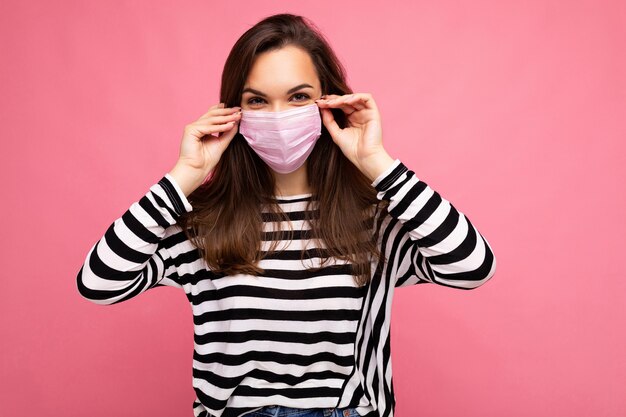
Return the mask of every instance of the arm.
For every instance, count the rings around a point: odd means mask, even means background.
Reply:
[[[153,287],[167,285],[181,288],[176,271],[167,248],[167,237],[181,229],[174,229],[177,218],[185,212],[191,211],[192,207],[174,177],[167,173],[138,201],[133,203],[125,213],[111,224],[105,233],[90,250],[77,275],[77,288],[82,297],[97,304],[108,305],[122,302],[138,295]]]
[[[387,218],[383,220],[380,235],[383,243],[381,249],[387,257],[392,259],[392,271],[396,287],[425,283],[432,283],[460,289],[474,289],[484,284],[495,274],[496,260],[489,244],[464,214],[460,212],[448,201],[422,181],[398,159],[373,181],[372,185],[377,191],[378,199],[389,201]]]

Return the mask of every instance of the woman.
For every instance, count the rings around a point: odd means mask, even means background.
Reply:
[[[265,18],[246,32],[234,45],[223,70],[220,101],[194,122],[185,127],[178,162],[113,224],[87,254],[76,281],[81,295],[97,304],[117,304],[157,286],[182,288],[191,304],[194,322],[193,386],[197,396],[193,404],[194,416],[393,416],[395,401],[391,376],[390,333],[391,301],[395,287],[431,283],[462,289],[477,288],[494,275],[496,262],[490,246],[468,219],[383,148],[380,114],[371,93],[352,93],[346,84],[344,70],[326,41],[311,22],[296,15],[280,14]]]

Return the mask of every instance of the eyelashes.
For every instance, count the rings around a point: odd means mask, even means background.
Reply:
[[[260,102],[254,100],[261,100],[261,102],[265,102],[264,98],[258,97],[253,97],[247,100],[248,105],[260,104]],[[292,96],[293,97],[301,96],[304,98],[300,100],[295,100],[298,101],[304,101],[310,99],[309,95],[305,93],[297,93]]]

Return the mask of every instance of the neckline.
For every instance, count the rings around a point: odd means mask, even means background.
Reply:
[[[294,198],[304,197],[308,196],[312,196],[312,193],[304,193],[300,194],[288,195],[274,194],[274,197],[279,198],[285,199]]]
[[[296,200],[301,200],[305,201],[310,200],[312,199],[313,193],[301,193],[303,194],[286,195],[282,195],[274,194],[273,197],[277,202],[290,202]]]

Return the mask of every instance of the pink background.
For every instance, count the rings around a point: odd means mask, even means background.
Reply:
[[[158,288],[125,303],[104,307],[84,301],[76,291],[76,274],[88,251],[109,225],[175,164],[183,128],[217,103],[221,68],[232,45],[243,32],[266,15],[285,11],[308,16],[324,31],[347,69],[353,90],[372,93],[382,114],[385,148],[465,213],[491,243],[499,263],[495,277],[485,286],[470,292],[431,285],[401,288],[395,294],[392,327],[393,372],[398,417],[425,416],[623,416],[626,405],[626,354],[624,246],[626,102],[626,7],[624,1],[448,1],[358,2],[292,2],[126,1],[3,1],[0,5],[2,105],[0,165],[3,171],[0,324],[1,340],[0,414],[4,416],[191,416],[193,331],[190,308],[182,290]]]

